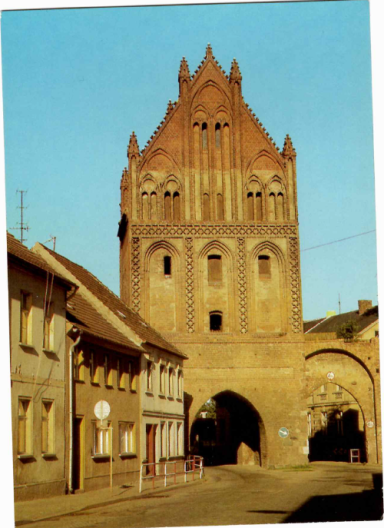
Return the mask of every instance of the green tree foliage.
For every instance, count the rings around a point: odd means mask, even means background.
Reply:
[[[196,418],[201,418],[201,412],[207,412],[207,414],[206,418],[216,419],[216,401],[210,398],[207,402],[205,402],[199,410],[196,415]]]
[[[359,330],[359,328],[356,322],[352,320],[348,320],[350,321],[347,321],[343,324],[337,329],[337,336],[339,339],[343,339],[347,341],[351,341],[351,340],[355,339],[356,336]]]

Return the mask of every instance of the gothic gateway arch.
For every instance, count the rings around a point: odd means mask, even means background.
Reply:
[[[262,419],[265,446],[261,451],[261,463],[266,466],[307,463],[308,457],[306,395],[302,385],[304,366],[296,176],[296,153],[288,134],[281,151],[242,97],[242,76],[237,61],[233,60],[230,73],[226,76],[208,44],[205,58],[192,76],[187,61],[182,59],[178,76],[179,96],[177,101],[169,102],[164,118],[145,147],[140,151],[135,133],[131,135],[128,150],[128,168],[124,169],[121,182],[120,261],[121,298],[189,357],[184,370],[185,406],[190,429],[201,404],[213,396],[230,392],[242,396]],[[256,448],[260,440],[247,438],[247,443]],[[278,436],[281,428],[289,430],[288,436]]]

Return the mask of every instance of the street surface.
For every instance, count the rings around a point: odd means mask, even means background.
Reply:
[[[204,480],[171,488],[159,488],[154,494],[126,498],[122,487],[120,498],[109,504],[91,506],[77,512],[32,523],[21,522],[19,526],[30,526],[34,528],[79,528],[88,527],[121,528],[133,527],[137,528],[212,525],[224,525],[359,520],[379,520],[382,514],[381,473],[379,466],[321,462],[311,464],[309,470],[304,468],[277,470],[268,470],[247,466],[206,467],[206,476]]]

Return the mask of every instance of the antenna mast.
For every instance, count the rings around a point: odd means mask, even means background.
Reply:
[[[20,242],[23,244],[26,240],[23,235],[24,230],[25,231],[29,231],[29,226],[24,224],[24,214],[23,212],[27,207],[24,206],[23,195],[28,192],[24,190],[17,190],[16,193],[20,193],[21,203],[21,205],[17,207],[20,211],[21,217],[21,221],[16,223],[20,226],[19,227],[9,228],[15,230],[20,230]]]
[[[338,303],[339,307],[339,316],[341,313],[341,305],[340,292],[339,294],[339,299]]]

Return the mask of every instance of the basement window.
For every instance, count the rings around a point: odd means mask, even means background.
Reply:
[[[220,312],[212,312],[209,314],[210,320],[210,331],[213,332],[218,332],[222,331],[222,313]]]
[[[164,270],[164,276],[167,277],[171,277],[171,257],[169,256],[164,256],[163,262]]]

